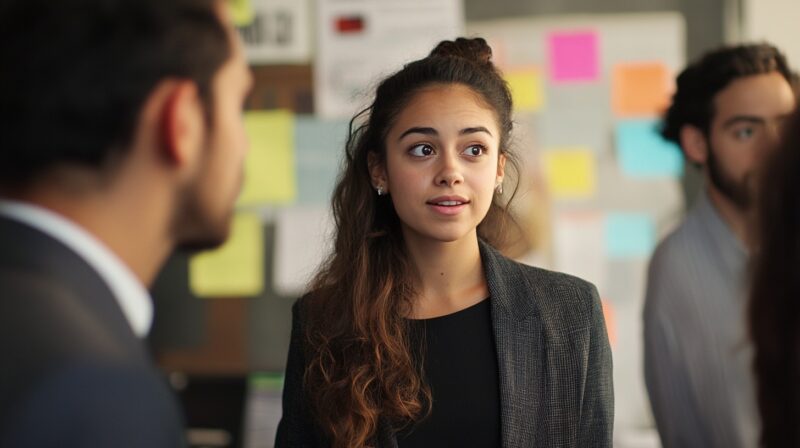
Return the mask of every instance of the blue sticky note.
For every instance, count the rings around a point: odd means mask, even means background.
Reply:
[[[297,167],[298,203],[308,205],[317,205],[329,203],[345,152],[344,148],[348,132],[348,122],[341,120],[334,121],[328,120],[323,120],[310,116],[297,116],[295,122],[295,155]]]
[[[610,213],[606,219],[605,230],[608,254],[610,258],[617,259],[646,258],[650,255],[655,245],[656,233],[654,221],[649,215],[641,213]]]
[[[622,170],[626,175],[639,178],[658,177],[678,177],[683,174],[684,160],[680,148],[676,145],[663,139],[659,133],[658,128],[659,124],[657,120],[628,120],[617,123],[616,139],[619,162]]]

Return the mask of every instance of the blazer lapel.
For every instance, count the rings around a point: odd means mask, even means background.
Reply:
[[[536,445],[536,427],[544,421],[543,415],[545,411],[537,397],[544,397],[543,363],[546,358],[542,341],[542,324],[536,311],[534,295],[542,293],[528,283],[520,266],[504,257],[489,245],[481,241],[481,255],[491,297],[491,308],[499,370],[501,410],[501,434],[503,447],[527,447]]]

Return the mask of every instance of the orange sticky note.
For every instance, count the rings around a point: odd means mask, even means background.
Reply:
[[[615,317],[613,306],[609,301],[605,300],[601,300],[602,308],[604,316],[607,331],[610,344],[612,347],[616,346],[617,339],[617,335]]]
[[[615,114],[620,117],[651,117],[660,116],[669,104],[671,91],[674,84],[670,71],[663,63],[656,62],[618,64],[613,70],[612,81],[612,108]]]

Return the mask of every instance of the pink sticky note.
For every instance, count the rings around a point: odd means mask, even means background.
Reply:
[[[595,81],[599,75],[598,36],[596,32],[590,31],[579,31],[577,32],[559,32],[553,33],[548,37],[549,47],[551,76],[554,82],[572,82]]]

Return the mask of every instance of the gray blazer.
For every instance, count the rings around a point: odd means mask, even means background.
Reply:
[[[612,447],[613,415],[612,360],[601,305],[594,285],[577,278],[517,263],[505,257],[486,243],[481,241],[480,250],[491,298],[491,309],[499,367],[502,446],[507,448],[528,447]],[[311,419],[302,384],[305,365],[302,345],[303,321],[295,303],[292,335],[288,359],[283,397],[283,416],[278,429],[276,447],[316,447],[329,445]],[[397,441],[387,421],[381,423],[377,437],[377,447],[397,447]]]

